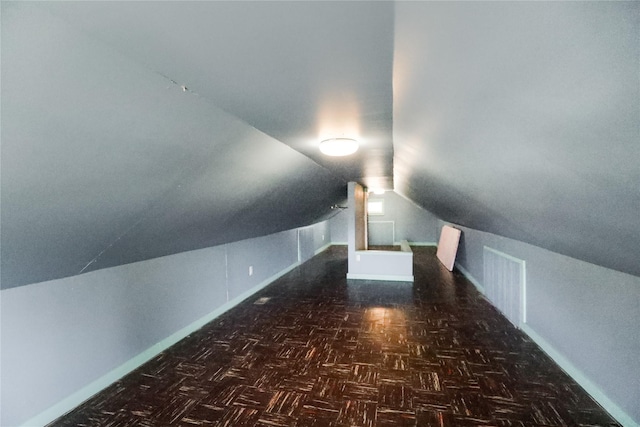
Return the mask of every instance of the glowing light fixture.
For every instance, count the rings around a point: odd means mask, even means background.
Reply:
[[[359,144],[355,139],[349,138],[330,138],[332,139],[327,139],[320,142],[319,148],[322,153],[329,156],[346,156],[354,153],[358,150]]]
[[[369,192],[376,195],[381,195],[385,194],[386,189],[377,188],[375,189],[370,189]]]

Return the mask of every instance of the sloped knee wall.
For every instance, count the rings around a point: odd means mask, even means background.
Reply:
[[[1,350],[2,426],[43,425],[63,414],[128,372],[250,295],[296,265],[301,261],[299,248],[305,248],[304,257],[323,249],[330,238],[327,221],[310,226],[238,242],[100,270],[76,276],[4,290],[0,292],[2,346]]]
[[[457,225],[463,232],[456,265],[481,289],[486,290],[491,285],[485,282],[490,277],[484,277],[483,252],[486,246],[519,259],[526,263],[526,318],[522,328],[607,410],[625,425],[640,425],[640,389],[638,385],[640,381],[640,334],[636,331],[640,322],[640,278],[585,262],[514,240]]]

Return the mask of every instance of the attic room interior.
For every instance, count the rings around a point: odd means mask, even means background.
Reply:
[[[0,426],[89,425],[416,426],[640,425],[640,2],[603,2],[205,1],[61,1],[1,1],[0,252]],[[392,252],[405,240],[413,275],[394,281],[352,272],[356,253],[351,247],[354,218],[362,218],[367,246]],[[435,255],[444,225],[462,232],[452,273],[438,263]],[[342,157],[323,153],[319,144],[355,142],[355,151]],[[370,215],[360,217],[351,201],[356,191],[370,203]]]

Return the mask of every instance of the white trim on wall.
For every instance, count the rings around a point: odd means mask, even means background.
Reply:
[[[317,255],[329,248],[329,247],[333,245],[332,243],[328,243],[323,246],[317,249],[314,253],[314,255]]]
[[[522,323],[519,328],[530,338],[553,360],[613,417],[625,427],[640,427],[632,418],[602,392],[599,387],[595,384],[549,343],[536,332],[527,323]],[[470,272],[463,267],[458,263],[454,266],[485,296],[484,286],[472,276]],[[517,261],[521,260],[490,248],[486,248],[506,257],[512,258]]]
[[[367,274],[351,273],[347,273],[347,280],[365,280],[386,281],[390,281],[409,282],[412,284],[414,280],[414,275],[385,275]]]
[[[227,311],[233,308],[284,275],[302,264],[298,261],[264,280],[257,285],[223,304],[209,313],[167,337],[90,383],[23,423],[21,427],[45,426],[78,406],[93,396],[158,355],[165,350],[201,328]],[[329,243],[315,251],[316,255],[333,245]],[[225,270],[227,270],[227,254],[225,244]]]
[[[437,242],[415,242],[409,241],[409,246],[428,247],[437,247]],[[400,245],[401,242],[394,242],[395,245]]]
[[[525,333],[574,380],[595,400],[614,418],[624,426],[629,427],[640,427],[640,424],[636,423],[632,418],[602,392],[596,384],[595,384],[549,343],[536,332],[528,324],[523,324],[521,330]]]

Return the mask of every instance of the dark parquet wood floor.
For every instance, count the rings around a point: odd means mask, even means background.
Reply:
[[[53,423],[57,426],[473,426],[582,426],[619,425],[530,340],[503,317],[460,274],[450,274],[436,262],[433,248],[415,248],[415,283],[346,282],[346,247],[333,247],[288,274]]]

